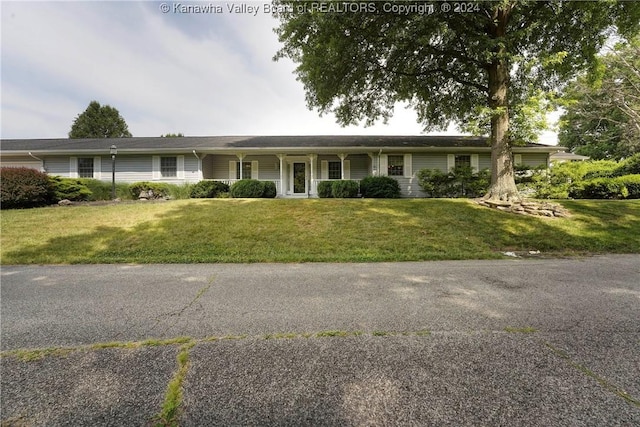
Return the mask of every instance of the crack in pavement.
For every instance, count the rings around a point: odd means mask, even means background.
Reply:
[[[165,328],[160,332],[161,334],[167,332],[178,321],[181,316],[195,304],[198,303],[202,311],[203,307],[198,301],[210,288],[213,284],[215,280],[215,275],[208,278],[207,283],[204,287],[200,289],[189,303],[178,309],[158,315],[153,318],[154,322],[152,326],[143,331],[143,335],[148,335],[163,323],[168,322],[171,318],[176,319],[171,324],[167,324]],[[114,336],[114,340],[126,334],[141,324],[141,322],[137,322]]]

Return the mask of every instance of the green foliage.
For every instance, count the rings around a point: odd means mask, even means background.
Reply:
[[[53,203],[55,199],[54,188],[48,175],[34,169],[21,167],[23,168],[0,168],[0,208],[4,209],[21,208],[28,208],[42,206]]]
[[[275,198],[277,195],[277,188],[275,182],[271,181],[264,181],[264,189],[262,197],[265,198]]]
[[[569,193],[570,197],[582,199],[619,199],[626,198],[629,194],[627,189],[623,182],[620,181],[619,178],[596,178],[573,187]]]
[[[236,198],[259,198],[263,197],[265,187],[263,182],[258,180],[252,179],[244,179],[236,182],[232,185],[230,189],[230,193],[231,197]]]
[[[397,180],[387,176],[370,176],[360,180],[360,186],[362,197],[369,198],[399,198],[401,192],[399,184]]]
[[[140,193],[144,191],[147,192],[151,191],[153,194],[153,198],[164,198],[169,196],[170,192],[169,185],[165,183],[153,182],[138,182],[129,185],[129,190],[134,199],[138,199]]]
[[[56,177],[50,177],[56,199],[61,200],[66,199],[72,201],[86,201],[90,200],[93,194],[89,188],[81,181],[79,179],[65,178],[54,176]]]
[[[333,197],[332,193],[333,189],[333,181],[320,181],[317,185],[317,189],[318,197],[323,198],[329,198]]]
[[[349,180],[337,180],[332,182],[332,197],[337,198],[354,198],[358,196],[359,188],[359,184],[357,181]]]
[[[631,175],[623,175],[615,179],[626,188],[628,193],[626,198],[631,199],[640,199],[640,174],[635,174]]]
[[[640,72],[640,35],[627,42],[617,44],[612,51],[600,57],[596,67],[570,84],[563,101],[565,112],[560,121],[559,143],[580,154],[589,156],[594,159],[620,159],[640,152]]]
[[[125,121],[120,114],[118,110],[108,105],[101,106],[97,101],[91,101],[86,110],[75,118],[69,133],[69,138],[120,138],[132,136]]]
[[[620,162],[618,172],[617,170],[619,176],[623,175],[640,174],[640,153],[638,153]]]
[[[481,196],[488,190],[490,183],[490,172],[486,169],[480,171],[476,173],[469,167],[458,167],[449,173],[445,173],[439,170],[421,169],[417,174],[419,184],[429,197],[467,197],[472,198]]]
[[[81,178],[77,180],[88,188],[92,193],[88,201],[112,200],[112,183],[108,181],[104,181],[86,178]],[[119,198],[123,200],[128,199],[132,199],[132,194],[130,193],[129,184],[116,182],[116,198]],[[137,198],[138,194],[134,197]]]
[[[213,198],[218,197],[222,193],[229,193],[229,185],[225,183],[218,181],[200,181],[191,187],[190,198]]]

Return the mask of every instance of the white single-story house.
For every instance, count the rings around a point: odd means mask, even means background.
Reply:
[[[211,137],[141,137],[106,139],[5,139],[0,141],[0,167],[31,167],[56,176],[75,178],[89,178],[111,181],[113,164],[115,164],[115,180],[119,182],[154,181],[172,183],[193,183],[203,180],[216,180],[231,184],[243,178],[273,181],[276,185],[278,197],[317,197],[317,183],[327,180],[359,180],[367,176],[378,175],[390,176],[398,180],[404,197],[424,197],[416,177],[417,171],[424,168],[446,171],[460,165],[466,165],[478,170],[490,167],[491,150],[486,138],[462,136],[215,136]],[[558,147],[535,144],[513,147],[514,163],[531,166],[549,165],[551,154],[565,149]],[[110,152],[112,145],[118,149],[113,163]]]

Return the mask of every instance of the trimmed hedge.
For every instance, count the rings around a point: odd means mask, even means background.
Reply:
[[[357,181],[349,180],[338,180],[332,182],[332,197],[337,198],[355,198],[358,196],[359,188],[359,184]]]
[[[437,169],[421,169],[417,174],[419,184],[425,193],[430,197],[463,197],[470,198],[479,197],[487,193],[490,183],[491,175],[489,169],[484,169],[478,172],[474,173],[470,167],[459,167],[448,173],[443,172]]]
[[[330,198],[334,196],[332,194],[333,190],[333,181],[320,181],[317,185],[317,189],[318,197],[323,198]]]
[[[640,199],[640,174],[633,174],[631,175],[627,175],[616,178],[617,181],[623,185],[624,185],[628,193],[626,197],[628,199]]]
[[[218,181],[200,181],[191,187],[190,196],[192,198],[213,198],[218,197],[222,193],[228,193],[230,189],[229,185],[225,183]]]
[[[230,189],[230,195],[234,198],[275,198],[277,193],[275,183],[271,181],[261,181],[253,179],[243,179],[233,184]]]
[[[629,194],[625,184],[617,178],[597,178],[583,183],[573,188],[569,193],[570,197],[582,199],[619,199],[626,198]]]
[[[363,198],[399,198],[401,193],[400,187],[398,181],[388,176],[370,176],[360,180],[360,190]]]
[[[48,175],[34,169],[22,167],[23,168],[0,168],[0,206],[2,209],[19,208],[28,208],[48,205],[55,201],[55,192],[51,181]]]

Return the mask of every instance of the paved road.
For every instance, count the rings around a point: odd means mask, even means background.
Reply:
[[[178,422],[187,425],[640,425],[640,255],[626,255],[560,260],[521,260],[369,264],[78,266],[2,267],[1,284],[2,420],[37,425],[146,425],[160,412],[169,382],[180,371],[175,356],[188,351],[189,364],[184,367],[184,395]],[[89,348],[92,344],[175,338],[181,336],[191,337],[188,350],[178,344],[129,348]],[[76,351],[48,353],[32,362],[18,358],[11,350],[70,347]]]

